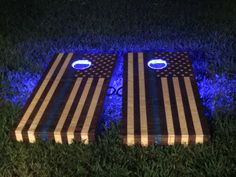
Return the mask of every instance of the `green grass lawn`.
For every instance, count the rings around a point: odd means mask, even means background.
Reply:
[[[0,148],[0,176],[6,177],[11,176],[18,176],[22,177],[37,176],[135,176],[236,176],[236,98],[235,93],[228,93],[224,86],[235,83],[236,75],[236,2],[232,0],[179,1],[161,0],[155,1],[133,0],[121,1],[101,0],[97,1],[87,0],[56,0],[48,1],[26,0],[21,2],[13,0],[0,0]],[[214,102],[218,105],[208,114],[209,124],[212,134],[211,142],[203,145],[178,146],[152,146],[145,148],[137,146],[129,147],[122,144],[118,136],[117,125],[112,125],[96,142],[86,145],[77,142],[70,145],[62,145],[51,142],[40,142],[33,144],[15,142],[9,138],[9,132],[21,110],[24,99],[30,95],[29,89],[22,81],[26,75],[36,79],[41,75],[53,54],[60,51],[89,52],[117,52],[121,54],[127,51],[139,51],[142,50],[188,51],[192,57],[194,62],[200,61],[204,64],[194,68],[199,82],[204,84],[203,80],[210,80],[213,87],[222,77],[227,78],[213,97],[204,97],[202,101],[210,103]],[[222,99],[227,101],[222,105],[218,104]],[[227,100],[233,98],[228,106]]]

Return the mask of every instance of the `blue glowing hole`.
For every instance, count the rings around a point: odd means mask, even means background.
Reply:
[[[153,58],[155,59],[151,59],[147,64],[149,68],[154,69],[162,69],[167,67],[167,62],[165,60],[156,58],[157,59]]]
[[[72,63],[72,67],[75,69],[79,70],[83,70],[88,68],[92,65],[91,61],[87,60],[76,60],[76,61]]]

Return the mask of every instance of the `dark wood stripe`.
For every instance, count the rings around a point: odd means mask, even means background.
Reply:
[[[133,74],[134,90],[133,89],[134,95],[134,129],[135,139],[135,143],[140,144],[141,144],[141,138],[140,121],[140,110],[139,91],[139,79],[138,62],[138,54],[136,53],[134,53],[133,58]]]
[[[190,108],[188,98],[186,89],[184,81],[184,78],[182,77],[178,77],[179,81],[180,87],[182,98],[184,109],[185,114],[186,118],[186,121],[189,134],[189,143],[192,144],[190,143],[195,143],[195,137],[196,139],[195,132],[193,122],[193,121]]]
[[[46,70],[43,73],[40,80],[38,82],[33,90],[31,95],[30,96],[27,100],[25,105],[24,105],[22,110],[20,114],[17,118],[17,120],[13,126],[12,130],[10,132],[12,138],[15,139],[16,139],[15,132],[16,129],[22,119],[22,117],[25,113],[30,104],[38,91],[47,74],[55,61],[59,54],[55,54],[52,59],[49,63]]]
[[[80,133],[83,127],[85,120],[86,119],[89,108],[94,94],[98,81],[98,78],[94,78],[92,82],[91,87],[90,87],[88,95],[85,102],[83,106],[83,108],[80,115],[79,120],[76,126],[75,133]]]
[[[33,121],[44,100],[54,81],[60,69],[64,62],[67,55],[65,54],[64,54],[61,60],[55,70],[46,87],[38,101],[29,118],[24,127],[22,131],[22,133],[27,134],[27,132]],[[24,137],[28,139],[25,140],[29,141],[27,136]]]
[[[150,96],[151,96],[149,92],[149,75],[148,68],[146,67],[145,66],[147,66],[147,56],[148,57],[146,53],[143,53],[144,62],[144,69],[145,85],[146,102],[146,107],[147,121],[148,137],[148,144],[153,144],[155,141],[154,132],[154,128],[151,116],[152,114],[152,110],[150,106],[151,100],[150,101]]]
[[[167,79],[169,90],[170,99],[170,103],[171,107],[173,120],[175,135],[176,136],[175,139],[175,143],[177,144],[181,143],[181,133],[180,124],[179,120],[177,107],[176,100],[176,96],[174,90],[173,80],[172,77],[168,77]]]
[[[123,75],[123,83],[122,100],[122,114],[121,127],[120,131],[125,143],[127,142],[127,87],[128,83],[127,85],[128,69],[128,54],[129,53],[125,54],[124,58]]]
[[[190,78],[192,87],[193,89],[194,96],[196,103],[196,104],[198,111],[201,124],[204,136],[205,135],[210,135],[207,122],[206,118],[204,117],[203,108],[200,98],[199,92],[198,89],[197,84],[194,78]]]
[[[158,101],[159,105],[158,103],[158,109],[160,116],[161,133],[161,144],[168,144],[168,142],[166,141],[168,141],[166,137],[168,136],[167,125],[165,113],[165,109],[164,105],[163,94],[162,89],[161,78],[157,78],[157,84],[156,88],[157,88]]]

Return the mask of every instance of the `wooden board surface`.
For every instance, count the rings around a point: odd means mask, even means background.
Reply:
[[[187,144],[202,143],[208,140],[210,136],[206,121],[206,120],[203,116],[201,103],[189,56],[186,52],[173,52],[133,53],[130,52],[125,55],[124,62],[124,72],[123,77],[124,81],[123,90],[123,111],[121,131],[121,135],[124,143],[130,145],[137,144],[141,144],[145,146],[151,144],[161,144],[165,145],[180,144]],[[157,70],[152,69],[147,66],[148,61],[153,58],[164,59],[167,63],[167,67],[163,69]]]
[[[38,139],[47,140],[54,140],[59,143],[67,142],[70,143],[74,140],[83,141],[86,143],[95,139],[96,130],[106,92],[114,67],[116,60],[116,54],[90,54],[58,53],[52,60],[48,68],[43,75],[26,104],[18,121],[11,132],[11,136],[18,141],[26,141],[32,143]],[[85,59],[93,62],[90,68],[83,70],[77,70],[72,67],[72,63],[79,59]]]

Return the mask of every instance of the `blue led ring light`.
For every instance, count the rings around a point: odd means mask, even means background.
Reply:
[[[163,69],[167,67],[167,62],[165,60],[158,58],[153,58],[155,59],[151,59],[147,64],[149,68],[154,69]]]
[[[84,70],[88,68],[92,65],[92,62],[88,60],[77,60],[73,62],[72,65],[73,68],[79,70]]]

